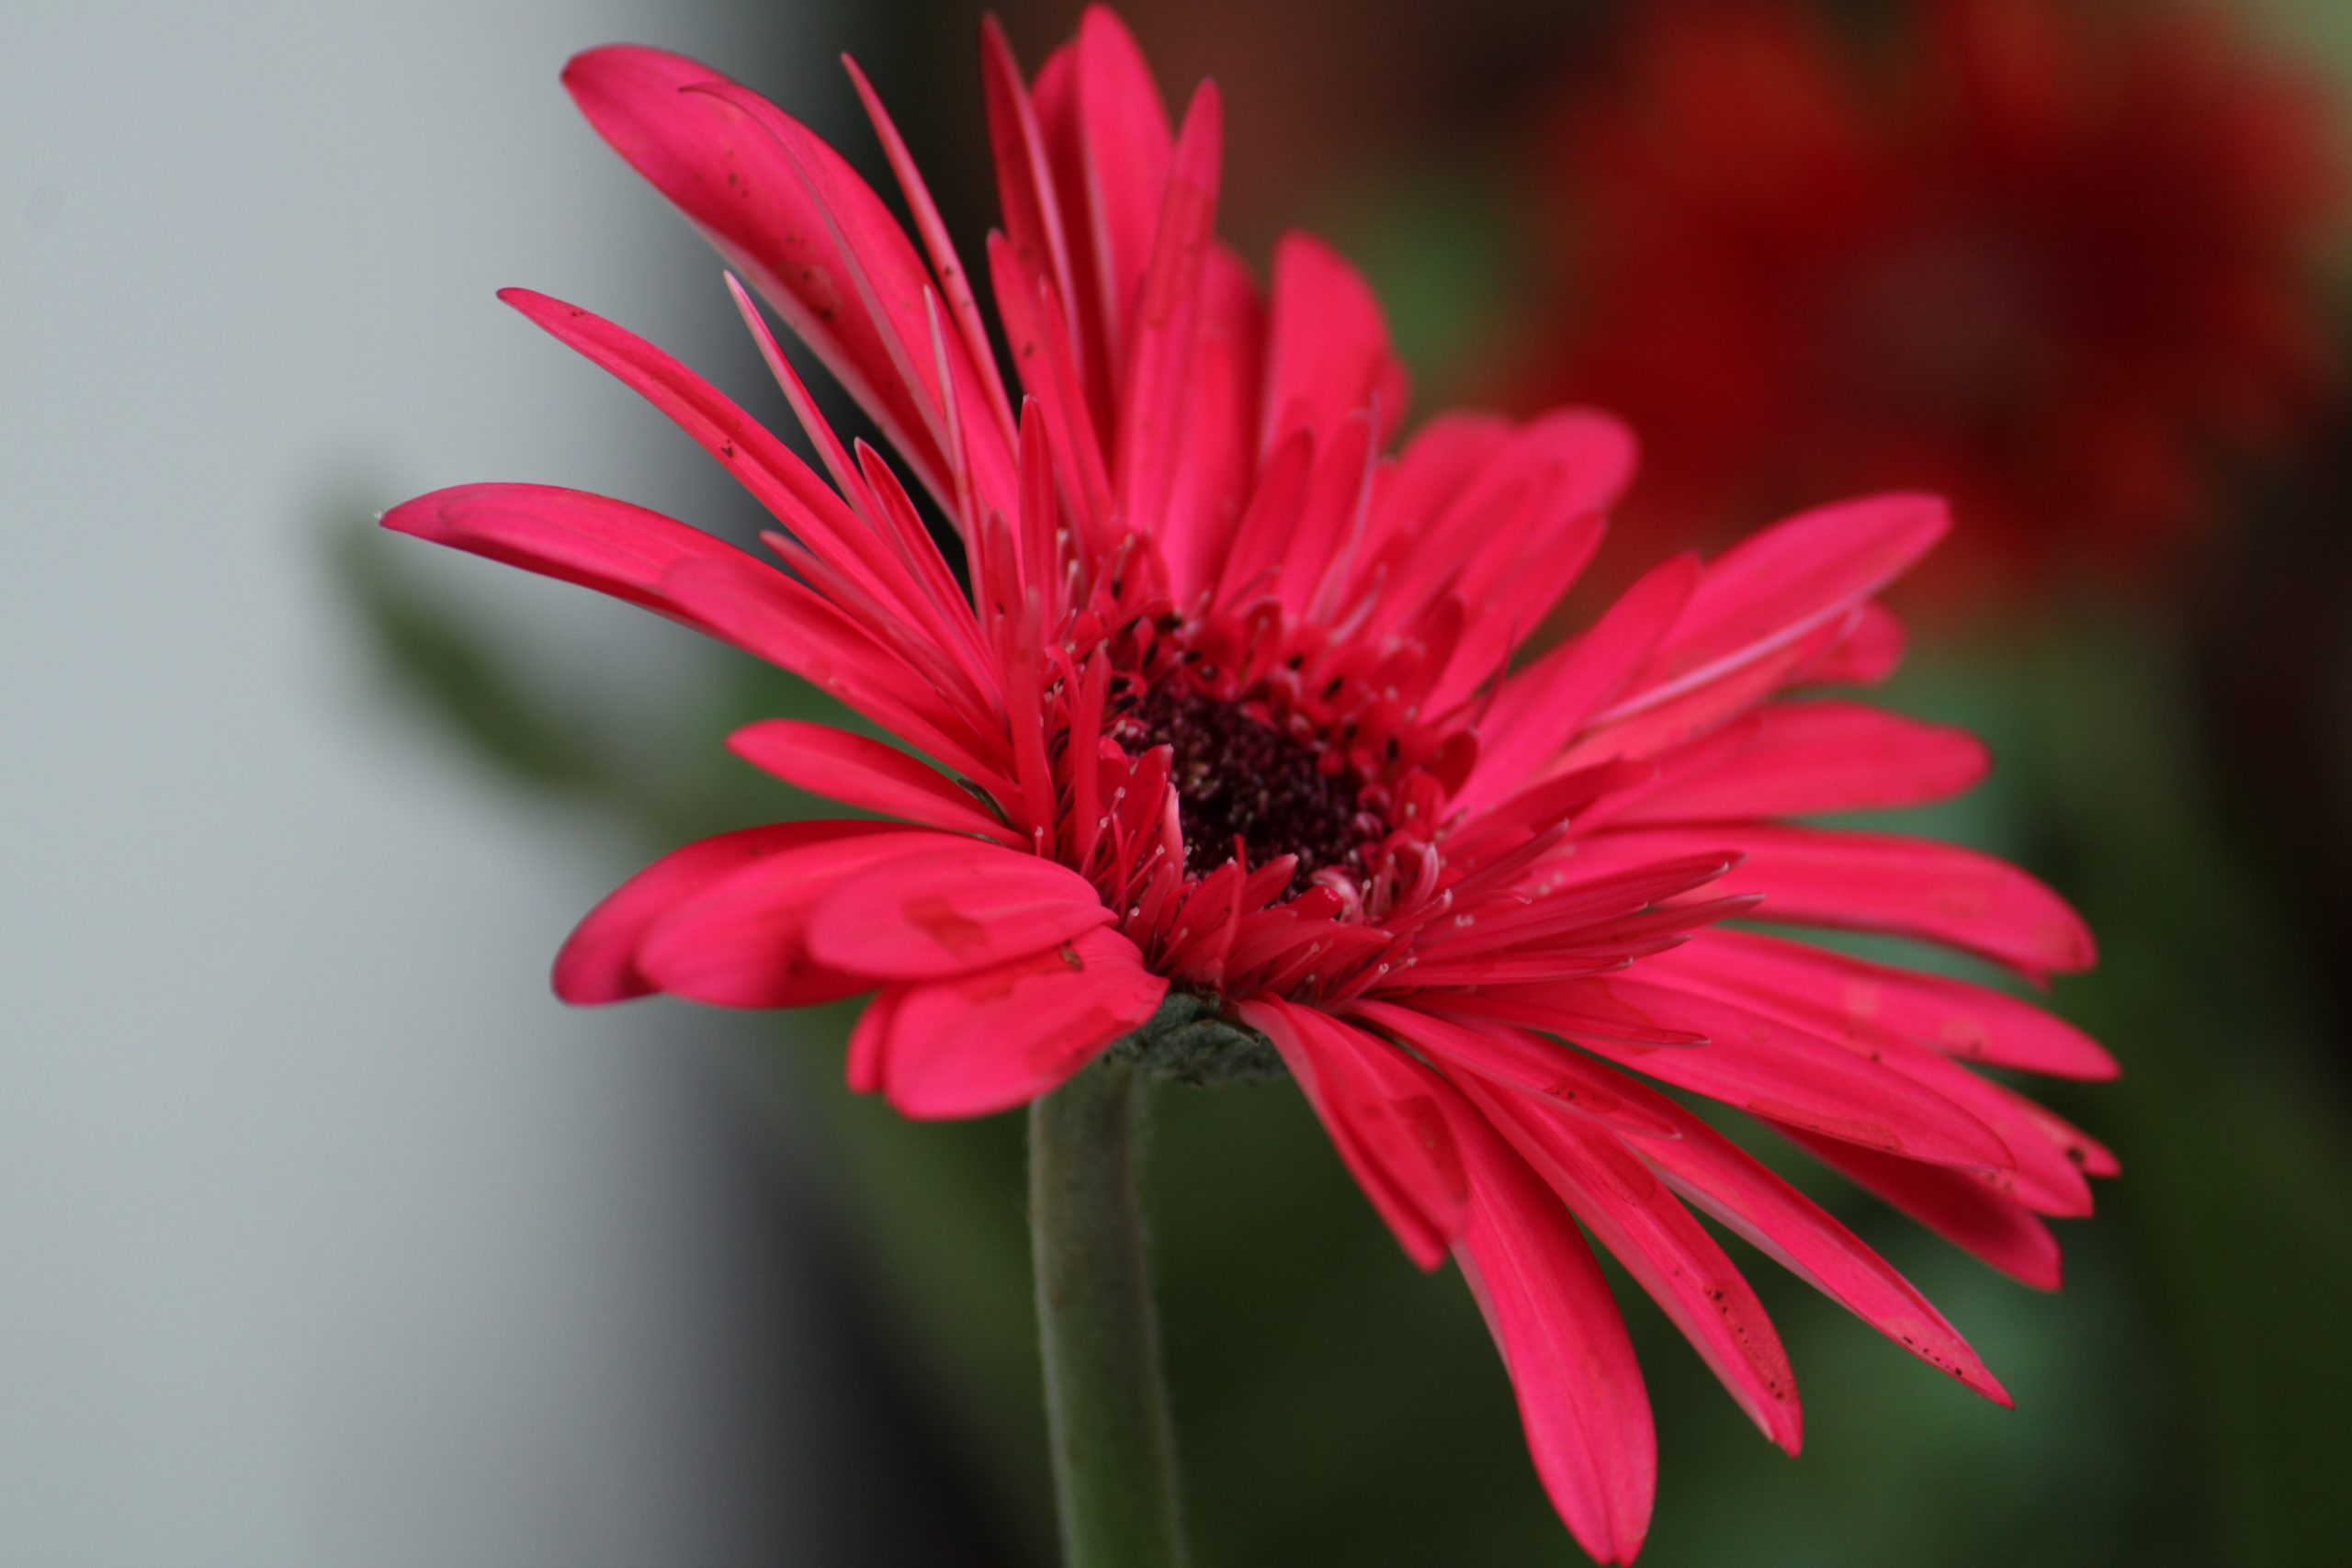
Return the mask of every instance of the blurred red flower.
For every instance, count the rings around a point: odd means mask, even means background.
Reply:
[[[1899,484],[1947,494],[1962,525],[1922,581],[1946,608],[1974,606],[2074,570],[2143,581],[2157,575],[2211,515],[2217,470],[2229,460],[2278,448],[2309,425],[2339,385],[2312,265],[2335,218],[2340,189],[2325,106],[2314,85],[2256,54],[2220,15],[2200,7],[2060,6],[2053,0],[1919,0],[1874,44],[1840,34],[1822,6],[1786,0],[1696,0],[1634,7],[1610,71],[1555,118],[1543,145],[1550,284],[1569,310],[1506,378],[1531,407],[1586,399],[1626,416],[1645,438],[1648,476],[1629,519],[1683,544],[1810,495]]]

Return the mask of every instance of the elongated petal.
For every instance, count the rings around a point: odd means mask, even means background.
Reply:
[[[940,837],[830,888],[810,921],[809,946],[816,958],[848,971],[892,979],[941,978],[996,966],[1047,950],[1112,919],[1091,884],[1069,869],[1033,855],[970,840]]]
[[[1484,1020],[1474,1023],[1386,1002],[1366,1001],[1355,1004],[1354,1013],[1453,1071],[1466,1072],[1539,1097],[1621,1131],[1657,1136],[1673,1136],[1675,1124],[1645,1108],[1650,1095],[1638,1103],[1621,1091],[1624,1077],[1573,1049],[1507,1024]]]
[[[1917,560],[1945,532],[1950,523],[1943,502],[1929,496],[1889,495],[1825,507],[1801,514],[1749,538],[1711,565],[1677,625],[1633,692],[1599,717],[1599,723],[1619,719],[1717,679],[1838,621]]]
[[[1255,479],[1259,373],[1265,314],[1250,271],[1228,249],[1213,247],[1202,285],[1200,325],[1194,346],[1185,420],[1186,459],[1176,467],[1162,526],[1160,548],[1174,602],[1188,605],[1215,582],[1222,551]]]
[[[1705,742],[1661,763],[1666,784],[1609,817],[1615,823],[1752,819],[1923,804],[1962,793],[1982,780],[1990,763],[1984,745],[1965,731],[1924,724],[1858,704],[1823,701],[1777,704],[1762,709],[1742,732]]]
[[[565,67],[564,84],[595,130],[681,210],[744,274],[869,412],[936,491],[951,467],[933,435],[928,377],[905,344],[921,342],[922,265],[871,192],[829,152],[820,162],[842,190],[863,193],[855,210],[840,214],[876,248],[861,257],[847,256],[833,242],[834,222],[790,150],[745,106],[715,96],[737,87],[729,78],[683,57],[640,47],[617,46],[584,51]],[[860,259],[879,279],[872,291],[888,301],[885,314],[870,310],[854,269]]]
[[[845,1054],[845,1081],[854,1093],[879,1093],[887,1068],[887,1055],[899,1003],[917,987],[897,986],[884,988],[874,998],[851,1031]]]
[[[1240,1017],[1274,1043],[1359,1184],[1416,1263],[1427,1270],[1438,1268],[1467,1222],[1465,1179],[1445,1109],[1455,1090],[1397,1050],[1312,1008],[1268,998],[1241,1005]]]
[[[1212,245],[1222,144],[1222,107],[1213,84],[1204,84],[1193,99],[1176,146],[1148,265],[1138,280],[1121,384],[1114,475],[1130,528],[1159,533],[1177,469],[1190,456],[1182,445],[1182,423],[1203,316],[1202,293]]]
[[[1463,1085],[1465,1094],[1660,1305],[1766,1438],[1793,1455],[1802,1446],[1802,1423],[1793,1371],[1762,1303],[1721,1248],[1649,1168],[1614,1134],[1573,1118],[1544,1114],[1524,1099],[1480,1087],[1473,1080]]]
[[[1000,232],[990,234],[987,251],[1001,321],[1026,396],[1050,442],[1061,499],[1079,524],[1078,541],[1091,544],[1114,508],[1100,431],[1088,405],[1088,395],[1066,318],[1042,278],[1029,271],[1011,241]]]
[[[1001,26],[989,15],[981,27],[981,62],[985,107],[1008,254],[1024,278],[1048,278],[1053,294],[1069,314],[1064,319],[1070,342],[1080,338],[1075,314],[1080,290],[1071,260],[1071,243],[1035,107]],[[1006,308],[1001,281],[998,305]]]
[[[1012,426],[1012,412],[969,275],[956,250],[926,185],[896,127],[862,69],[845,55],[842,62],[880,141],[915,222],[932,267],[950,308],[966,351],[983,381],[989,412],[1008,431]]]
[[[1702,572],[1698,557],[1685,554],[1655,567],[1620,598],[1594,626],[1507,680],[1481,732],[1482,747],[1476,770],[1456,803],[1464,808],[1494,802],[1541,776],[1587,724],[1591,715],[1621,693],[1682,612]]]
[[[1615,503],[1631,478],[1636,453],[1632,434],[1620,422],[1594,411],[1565,408],[1517,428],[1478,416],[1446,415],[1408,446],[1395,473],[1378,490],[1360,570],[1383,574],[1381,600],[1368,626],[1373,632],[1393,631],[1441,593],[1461,597],[1484,617],[1489,611],[1504,624],[1507,636],[1526,636],[1588,559],[1599,538],[1598,515]]]
[[[779,571],[756,576],[690,559],[666,572],[661,588],[711,634],[826,691],[922,750],[984,783],[1002,777],[1001,746],[984,739],[973,716],[824,599]]]
[[[982,809],[971,795],[919,761],[892,747],[822,725],[785,719],[759,721],[731,735],[728,746],[741,757],[786,783],[854,807],[881,812],[946,831],[974,833],[1017,846],[1020,839],[1001,821]]]
[[[1887,680],[1900,666],[1906,649],[1907,635],[1899,617],[1881,602],[1873,599],[1856,607],[1845,629],[1791,675],[1791,685],[1876,685]]]
[[[881,1088],[899,1112],[918,1119],[950,1119],[992,1114],[1027,1102],[1057,1087],[1109,1045],[1150,1020],[1166,993],[1167,981],[1146,971],[1135,944],[1107,928],[1095,928],[1045,951],[1003,965],[901,990],[882,1027],[888,1041],[875,1049]]]
[[[501,292],[502,300],[645,397],[723,465],[827,567],[910,620],[967,612],[962,601],[944,606],[926,598],[903,562],[774,434],[671,355],[591,312],[534,291],[510,288]]]
[[[1910,1159],[1981,1170],[2012,1168],[2016,1158],[1997,1136],[1962,1108],[1899,1074],[1768,1015],[1641,979],[1611,977],[1494,990],[1450,998],[1456,1009],[1508,1018],[1558,1032],[1609,1060],[1758,1116]],[[1629,1042],[1659,1028],[1685,1032],[1705,1042],[1693,1049],[1662,1048]]]
[[[1075,107],[1085,197],[1087,247],[1091,255],[1104,340],[1115,364],[1131,330],[1129,317],[1151,253],[1172,157],[1173,141],[1168,116],[1141,51],[1123,23],[1105,6],[1090,6],[1080,20],[1075,50]]]
[[[1010,423],[996,417],[990,384],[971,362],[961,337],[943,333],[938,315],[938,281],[929,273],[887,205],[825,141],[750,89],[721,80],[695,85],[690,92],[713,97],[742,117],[749,134],[767,136],[782,149],[828,239],[836,270],[831,286],[845,285],[853,292],[836,306],[844,317],[861,309],[928,432],[892,441],[970,544],[978,518],[989,512],[1009,513],[1015,499]]]
[[[1969,982],[1897,968],[1758,933],[1718,928],[1695,938],[1690,947],[1658,958],[1663,972],[1677,973],[1699,965],[1766,993],[1815,1009],[1828,1026],[1857,1031],[1881,1027],[1961,1059],[2064,1077],[2103,1081],[2118,1075],[2115,1058],[2081,1031],[2028,1002]]]
[[[1508,1368],[1539,1478],[1565,1523],[1597,1562],[1626,1564],[1637,1556],[1650,1520],[1656,1488],[1656,1433],[1642,1376],[1619,1309],[1585,1240],[1566,1208],[1501,1136],[1472,1114],[1456,1130],[1472,1191],[1467,1228],[1455,1254]]]
[[[2076,1218],[2092,1213],[2093,1199],[2084,1172],[2076,1163],[2085,1154],[2063,1137],[2026,1100],[1949,1058],[1903,1036],[1876,1028],[1846,1031],[1815,1009],[1768,990],[1753,989],[1714,966],[1673,963],[1674,955],[1659,955],[1665,962],[1650,965],[1647,972],[1671,975],[1676,985],[1835,1040],[1851,1051],[1925,1086],[1974,1116],[2003,1141],[2015,1157],[2014,1168],[1987,1173],[1985,1179],[1998,1190],[2041,1214]]]
[[[1633,476],[1637,453],[1632,432],[1612,417],[1587,409],[1565,409],[1544,415],[1518,431],[1483,464],[1423,534],[1419,550],[1403,563],[1392,595],[1401,595],[1415,581],[1444,582],[1473,609],[1476,632],[1458,661],[1474,683],[1492,671],[1496,647],[1505,651],[1532,632],[1591,558],[1602,533],[1601,517],[1621,497]],[[1442,705],[1453,694],[1443,691],[1430,700]]]
[[[849,974],[810,951],[811,914],[824,896],[846,879],[867,874],[871,867],[934,846],[944,849],[971,841],[888,823],[826,824],[850,829],[757,860],[673,901],[647,925],[634,953],[637,968],[659,989],[713,1005],[746,1008],[792,1007],[835,999],[875,987],[874,978]]]
[[[637,948],[652,923],[677,905],[763,860],[818,843],[870,837],[886,825],[846,821],[810,821],[759,827],[705,839],[673,852],[643,869],[599,903],[575,930],[554,961],[553,986],[558,997],[577,1006],[608,1003],[648,994],[657,987],[636,965]]]
[[[1260,451],[1268,452],[1294,429],[1306,429],[1321,440],[1348,415],[1381,398],[1384,438],[1402,413],[1405,377],[1390,352],[1387,327],[1377,300],[1361,275],[1322,240],[1295,231],[1279,239],[1274,255]]]
[[[1579,848],[1593,865],[1729,849],[1746,858],[1710,890],[1717,894],[1762,894],[1757,919],[1773,922],[1883,931],[1940,943],[1984,955],[2032,977],[2086,970],[2097,956],[2091,934],[2080,917],[2046,886],[2018,868],[1972,850],[1926,840],[1782,826],[1746,825],[1634,829],[1600,834]]]
[[[595,590],[708,632],[712,628],[689,607],[679,604],[664,584],[668,572],[684,562],[709,562],[716,570],[756,577],[779,576],[775,568],[706,533],[641,507],[587,492],[543,485],[493,483],[456,486],[429,493],[391,509],[381,520],[386,528]]]
[[[1664,1135],[1633,1136],[1628,1145],[1667,1179],[1681,1196],[1916,1356],[1997,1403],[2008,1404],[2010,1398],[1971,1348],[1922,1294],[1850,1231],[1750,1155],[1681,1106],[1621,1073],[1600,1066],[1628,1107],[1645,1112],[1666,1127]]]
[[[1400,553],[1419,551],[1422,537],[1476,476],[1492,463],[1515,433],[1512,422],[1498,415],[1448,410],[1419,426],[1407,440],[1392,467],[1379,479],[1368,543],[1374,558],[1393,542]]]
[[[1656,703],[1617,704],[1607,722],[1599,722],[1559,759],[1557,766],[1572,768],[1615,758],[1667,758],[1689,745],[1747,720],[1790,684],[1795,674],[1838,634],[1837,626],[1818,626],[1786,644],[1774,647],[1724,667],[1703,681],[1690,682]]]
[[[1786,1128],[1784,1134],[1826,1165],[1939,1235],[2022,1283],[2041,1290],[2058,1290],[2063,1273],[2060,1247],[2044,1223],[2031,1213],[1962,1172],[1926,1166]]]

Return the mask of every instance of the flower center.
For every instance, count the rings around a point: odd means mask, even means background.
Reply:
[[[1363,798],[1365,782],[1340,750],[1285,731],[1262,703],[1222,699],[1180,680],[1156,682],[1112,728],[1113,736],[1133,756],[1162,744],[1171,747],[1187,874],[1198,879],[1235,857],[1237,840],[1245,863],[1256,867],[1285,853],[1298,857],[1291,893],[1304,892],[1317,872],[1335,868],[1362,880],[1366,874],[1366,849],[1379,841],[1386,827]]]

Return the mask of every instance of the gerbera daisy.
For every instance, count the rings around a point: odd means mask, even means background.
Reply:
[[[791,821],[691,843],[635,875],[588,917],[556,960],[558,994],[597,1004],[659,991],[727,1007],[792,1008],[873,993],[849,1043],[848,1079],[915,1117],[979,1116],[1144,1073],[1294,1077],[1405,1253],[1425,1269],[1457,1258],[1509,1363],[1543,1484],[1596,1558],[1629,1561],[1645,1532],[1655,1479],[1651,1416],[1624,1327],[1578,1221],[1658,1301],[1772,1441],[1799,1446],[1795,1379],[1758,1300],[1693,1210],[1715,1218],[1951,1377],[2006,1398],[1961,1336],[1863,1243],[1658,1084],[1731,1107],[2029,1284],[2055,1286],[2060,1261],[2043,1216],[2085,1214],[2108,1154],[1973,1065],[2098,1078],[2114,1067],[2091,1040],[1996,989],[1847,958],[1751,924],[1883,931],[1979,954],[2033,978],[2087,965],[2092,942],[2069,908],[2025,873],[1963,849],[1783,820],[1951,795],[1984,771],[1969,736],[1796,690],[1885,675],[1900,634],[1872,597],[1945,531],[1935,500],[1891,495],[1804,513],[1713,560],[1668,559],[1581,635],[1514,671],[1511,654],[1589,558],[1634,464],[1631,436],[1602,413],[1440,417],[1390,456],[1405,389],[1372,293],[1330,248],[1302,235],[1278,245],[1266,291],[1213,234],[1220,151],[1218,96],[1204,85],[1172,130],[1133,40],[1102,10],[1028,83],[992,28],[982,58],[1004,226],[987,244],[990,289],[1016,380],[1003,378],[973,285],[888,116],[855,77],[913,219],[914,241],[836,152],[748,89],[683,58],[628,47],[579,56],[564,79],[594,126],[702,230],[863,404],[898,461],[829,427],[741,284],[729,284],[823,472],[662,351],[577,307],[517,290],[506,301],[653,401],[775,513],[768,560],[630,503],[541,485],[466,485],[399,506],[386,525],[642,604],[804,677],[899,743],[793,719],[752,724],[730,745],[775,777],[886,819]],[[919,495],[944,516],[956,548],[935,547]]]
[[[1630,8],[1604,74],[1568,84],[1530,171],[1559,319],[1513,347],[1508,378],[1531,406],[1590,398],[1629,417],[1645,436],[1649,482],[1626,519],[1651,538],[1704,542],[1742,511],[1881,486],[1927,487],[1949,497],[1970,525],[1916,585],[1955,610],[1975,609],[2069,573],[2153,581],[2216,516],[2211,493],[2226,467],[2309,435],[2341,385],[2315,263],[2338,226],[2342,186],[2324,97],[2258,50],[2217,7],[2177,3],[2091,6],[2044,0],[1920,0],[1890,12],[1885,36],[1865,40],[1812,0],[1716,0]]]

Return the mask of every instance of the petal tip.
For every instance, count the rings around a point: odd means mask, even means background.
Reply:
[[[378,522],[381,528],[433,542],[446,542],[453,531],[448,502],[463,487],[452,487],[430,492],[398,504],[379,515]]]

